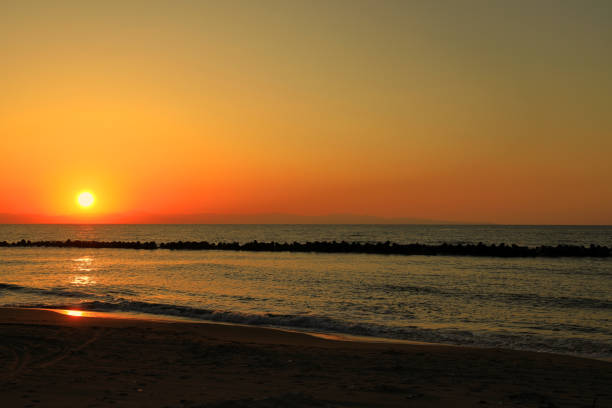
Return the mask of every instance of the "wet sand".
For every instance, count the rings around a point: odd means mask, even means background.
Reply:
[[[203,323],[171,322],[64,315],[44,310],[0,308],[0,406],[5,407],[477,407],[500,406],[541,407],[612,407],[612,363],[552,354],[430,345],[338,341],[272,329]]]

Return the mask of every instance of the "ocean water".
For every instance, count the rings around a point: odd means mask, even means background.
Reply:
[[[17,306],[77,309],[111,312],[130,312],[286,328],[325,333],[334,333],[453,344],[541,351],[612,359],[612,259],[586,258],[510,258],[293,253],[56,248],[0,248],[0,306]],[[0,241],[81,239],[86,240],[158,241],[199,240],[234,242],[261,241],[300,242],[320,240],[414,243],[501,243],[533,246],[565,244],[612,246],[612,227],[459,226],[303,225],[0,225]]]

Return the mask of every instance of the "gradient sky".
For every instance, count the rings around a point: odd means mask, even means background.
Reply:
[[[219,213],[227,214],[286,213],[309,215],[340,213],[494,223],[612,224],[612,2],[608,1],[175,1],[1,1],[0,12],[0,213],[58,215],[99,214],[141,212],[160,214]],[[74,197],[81,190],[93,191],[98,200],[90,210],[79,210]]]

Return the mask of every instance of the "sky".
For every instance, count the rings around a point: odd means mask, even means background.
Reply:
[[[102,221],[113,214],[159,214],[295,214],[308,216],[351,214],[475,223],[532,224],[612,224],[612,23],[612,1],[467,1],[166,1],[2,1],[0,5],[0,215],[35,214],[42,220],[60,216],[73,221]],[[84,190],[93,193],[97,201],[90,208],[80,208],[75,197]]]

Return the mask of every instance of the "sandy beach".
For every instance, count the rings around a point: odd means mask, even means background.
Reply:
[[[445,406],[612,407],[612,363],[552,354],[430,345],[415,345],[328,340],[304,334],[261,328],[204,323],[170,322],[66,315],[46,310],[2,308],[0,312],[0,396],[3,407],[308,407],[440,407]]]

